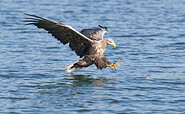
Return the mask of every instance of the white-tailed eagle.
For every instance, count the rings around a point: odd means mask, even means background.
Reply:
[[[117,46],[111,38],[105,39],[103,39],[104,33],[108,32],[107,28],[99,25],[97,25],[101,28],[89,29],[84,29],[80,32],[77,31],[73,28],[71,26],[60,23],[53,21],[51,21],[35,15],[26,14],[27,16],[31,16],[29,18],[25,18],[28,26],[29,25],[32,24],[40,28],[44,29],[50,33],[58,40],[65,45],[69,43],[69,46],[73,52],[74,50],[76,54],[82,58],[83,56],[83,59],[82,59],[77,62],[75,62],[69,66],[68,66],[66,71],[69,72],[73,72],[79,69],[90,66],[90,65],[95,64],[97,68],[102,70],[104,68],[109,67],[113,69],[113,70],[116,69],[116,66],[119,66],[120,62],[116,63],[117,62],[111,63],[103,54],[105,50],[108,45],[111,45],[115,47]]]

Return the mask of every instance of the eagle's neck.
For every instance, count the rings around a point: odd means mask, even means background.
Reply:
[[[106,41],[107,40],[102,40],[100,44],[99,43],[99,48],[100,52],[99,50],[100,54],[103,54],[105,50],[108,45]]]

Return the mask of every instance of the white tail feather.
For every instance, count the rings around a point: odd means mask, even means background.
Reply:
[[[66,71],[69,73],[73,72],[80,69],[81,68],[76,68],[72,66],[77,62],[74,63],[69,66],[68,66]],[[72,69],[72,67],[73,67],[73,68]]]

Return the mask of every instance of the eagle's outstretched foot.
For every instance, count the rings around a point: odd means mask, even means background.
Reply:
[[[110,66],[109,64],[108,67],[110,67],[114,72],[114,66],[113,68],[114,64],[113,62]]]
[[[110,65],[107,66],[109,67],[114,71],[116,68],[117,70],[117,66],[121,66],[120,65],[121,62],[117,62],[119,63],[115,62]]]

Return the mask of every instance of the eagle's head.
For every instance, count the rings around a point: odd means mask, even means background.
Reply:
[[[112,45],[115,49],[116,45],[115,42],[110,38],[106,39],[105,40],[107,44],[108,45]]]

